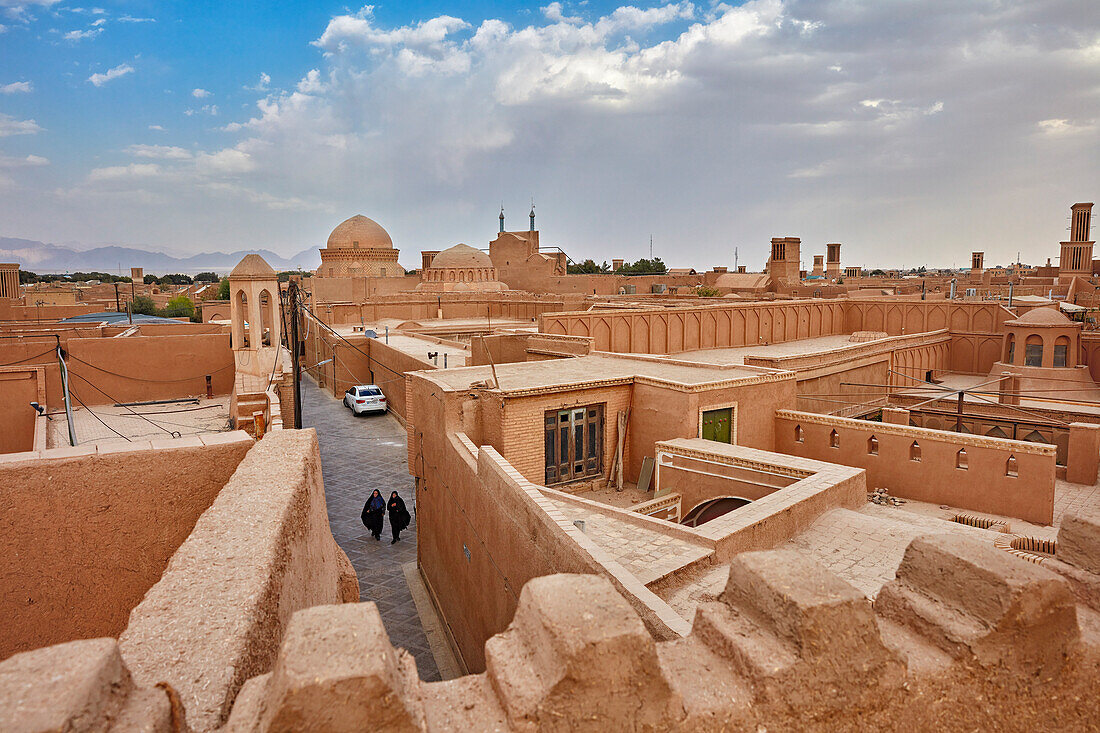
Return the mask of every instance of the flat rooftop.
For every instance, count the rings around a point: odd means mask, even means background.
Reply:
[[[73,416],[77,445],[114,443],[172,437],[173,432],[182,436],[229,431],[229,396],[222,396],[211,399],[202,398],[161,404],[122,406],[106,405],[93,405],[90,409],[74,405]],[[69,446],[66,416],[63,410],[49,413],[47,448]]]
[[[501,364],[496,367],[498,387],[503,391],[534,389],[558,386],[579,385],[596,381],[626,379],[638,376],[694,386],[739,379],[747,379],[784,373],[744,366],[676,363],[667,359],[659,360],[601,354],[580,357],[529,362]],[[493,379],[493,371],[488,365],[432,372],[433,379],[455,390],[467,389],[472,383]]]
[[[745,356],[764,356],[768,357],[801,356],[856,345],[849,341],[850,333],[797,340],[773,344],[707,349],[679,353],[674,356],[679,360],[716,364],[744,364]],[[875,341],[866,341],[859,344],[872,343]]]

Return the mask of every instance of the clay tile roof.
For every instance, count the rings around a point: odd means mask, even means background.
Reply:
[[[273,279],[277,277],[276,273],[266,261],[259,254],[247,254],[235,267],[230,274],[230,278],[253,277],[269,277]]]
[[[431,269],[454,268],[489,268],[493,267],[492,261],[486,253],[461,243],[440,252],[434,257],[430,265]]]
[[[332,249],[353,248],[357,242],[360,249],[393,249],[393,244],[391,238],[384,228],[374,221],[362,215],[356,215],[349,218],[337,226],[330,235],[327,241],[327,248]]]
[[[1017,319],[1005,322],[1009,325],[1020,326],[1068,326],[1073,325],[1072,321],[1055,308],[1040,307],[1031,310]]]

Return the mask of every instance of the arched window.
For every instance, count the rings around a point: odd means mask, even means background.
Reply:
[[[1063,335],[1058,337],[1055,342],[1053,357],[1053,367],[1065,367],[1069,366],[1068,359],[1068,355],[1070,343],[1069,337]]]
[[[260,314],[261,318],[257,333],[260,341],[256,342],[260,345],[270,345],[272,339],[278,337],[274,332],[274,308],[272,302],[272,297],[267,289],[262,289],[259,295]]]
[[[909,458],[911,461],[920,462],[921,460],[921,449],[917,441],[913,441],[910,446],[909,453]]]
[[[1011,477],[1018,477],[1018,462],[1014,455],[1010,455],[1006,463],[1006,476]]]
[[[878,439],[873,435],[868,438],[867,453],[870,455],[878,455]]]
[[[835,448],[839,448],[840,444],[840,440],[839,435],[835,429],[830,432],[830,447]]]
[[[246,326],[249,317],[248,310],[248,299],[243,289],[237,291],[234,297],[237,302],[237,310],[238,318],[233,324],[233,333],[232,335],[233,347],[239,349],[244,348],[248,348],[249,344],[248,333]]]
[[[966,470],[968,469],[968,456],[965,449],[960,449],[956,454],[956,461],[955,466],[957,469]]]
[[[1012,364],[1014,359],[1015,351],[1015,335],[1010,333],[1007,337],[1007,341],[1005,363]]]
[[[801,425],[795,425],[795,443],[804,443],[804,431]]]
[[[1027,337],[1025,345],[1025,352],[1024,365],[1029,366],[1038,367],[1042,366],[1043,356],[1043,344],[1041,336],[1033,334]]]

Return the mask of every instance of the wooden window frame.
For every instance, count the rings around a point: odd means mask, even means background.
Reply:
[[[544,485],[550,486],[591,479],[603,475],[604,439],[606,402],[559,409],[545,410],[544,417]],[[578,439],[580,443],[580,456],[577,455]],[[563,440],[565,445],[564,457],[562,450]]]

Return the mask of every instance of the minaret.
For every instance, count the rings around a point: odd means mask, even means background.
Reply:
[[[530,231],[535,231],[535,216],[534,205],[532,201],[531,209],[529,214],[530,222]]]
[[[505,218],[503,206],[502,204],[499,216],[499,232],[504,234],[505,228]]]

